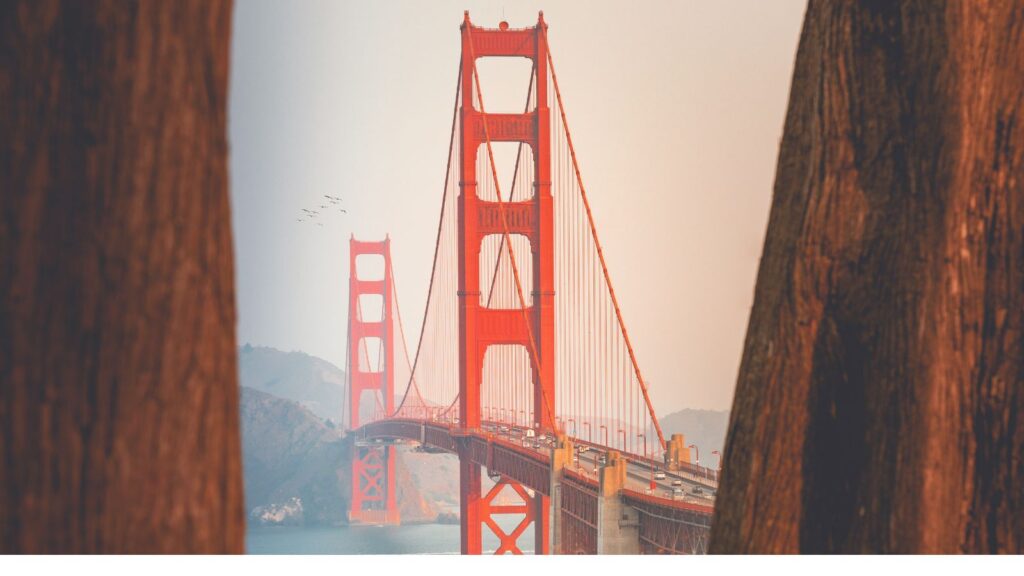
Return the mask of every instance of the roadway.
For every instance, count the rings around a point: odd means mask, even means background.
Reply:
[[[631,459],[627,461],[627,489],[644,494],[648,494],[677,501],[713,507],[717,486],[717,482],[687,473],[664,470],[663,466]],[[484,422],[481,426],[486,431],[494,434],[496,438],[545,454],[549,453],[554,441],[550,436],[541,439],[527,437],[525,428],[493,422]],[[600,463],[606,458],[606,448],[573,439],[576,449],[570,469],[597,481]],[[653,480],[655,489],[650,489]]]

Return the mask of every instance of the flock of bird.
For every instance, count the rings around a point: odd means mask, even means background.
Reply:
[[[319,210],[313,210],[305,208],[301,209],[303,213],[296,221],[299,222],[313,221],[319,216],[328,214],[333,208],[337,208],[340,213],[348,214],[346,209],[340,207],[341,202],[341,198],[325,194],[324,196],[327,200],[328,204],[323,204],[319,205]],[[323,223],[317,220],[315,224],[320,227],[323,227]]]

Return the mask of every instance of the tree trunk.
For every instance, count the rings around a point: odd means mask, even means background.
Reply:
[[[228,198],[226,115],[231,3],[217,0],[127,2],[28,0],[0,3],[0,507],[0,553],[241,552],[245,543],[239,432],[232,247]]]
[[[737,386],[711,543],[712,552],[931,552],[1024,552],[1024,87],[1024,3],[960,1],[845,2],[811,0],[805,17],[779,158],[771,214]]]

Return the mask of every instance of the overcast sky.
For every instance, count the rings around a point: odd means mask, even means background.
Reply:
[[[532,26],[543,8],[569,121],[611,274],[656,409],[662,414],[685,408],[728,409],[731,404],[767,219],[777,154],[805,0],[710,2],[650,2],[314,1],[240,0],[236,2],[230,93],[231,181],[240,342],[306,352],[344,367],[347,314],[348,238],[379,239],[390,233],[398,293],[408,333],[417,333],[427,288],[441,196],[460,46],[459,26],[466,8],[476,24],[493,28],[504,18],[514,27]],[[343,197],[348,216],[337,213],[323,228],[295,222],[301,208],[320,205],[323,194]],[[492,83],[494,96],[485,91],[489,110],[501,108],[500,85]],[[522,102],[523,85],[509,102]]]

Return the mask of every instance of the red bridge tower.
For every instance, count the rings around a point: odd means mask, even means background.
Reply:
[[[458,201],[460,333],[459,425],[463,432],[480,428],[482,368],[486,350],[490,345],[520,345],[527,349],[533,363],[533,428],[551,431],[554,398],[555,350],[553,201],[550,178],[550,128],[547,86],[548,64],[545,23],[541,12],[536,27],[510,30],[505,22],[498,30],[473,26],[467,13],[462,24],[460,194]],[[480,305],[480,251],[485,237],[505,233],[500,203],[479,199],[477,191],[477,156],[486,150],[488,136],[491,142],[522,142],[532,147],[534,167],[533,198],[503,204],[508,233],[528,237],[533,261],[520,265],[532,267],[533,285],[521,287],[534,297],[525,318],[521,309],[492,309]],[[474,81],[475,59],[490,57],[522,57],[534,61],[536,108],[523,114],[486,114],[474,106]],[[470,460],[467,445],[460,450],[461,524],[461,548],[463,554],[480,554],[483,525],[489,526],[502,541],[502,550],[516,551],[515,540],[525,526],[520,526],[510,536],[499,532],[490,514],[500,508],[489,503],[494,493],[481,497],[481,468]],[[539,554],[548,553],[548,497],[538,493],[531,497],[520,486],[512,486],[523,499],[526,512],[524,523],[534,523],[535,551]],[[511,481],[504,479],[495,488]]]
[[[349,402],[349,430],[356,430],[362,425],[359,408],[364,392],[378,395],[375,403],[389,416],[394,410],[394,393],[392,300],[393,290],[390,256],[390,239],[377,242],[357,241],[353,236],[350,240],[350,283],[348,373],[350,395]],[[349,521],[354,524],[398,524],[400,520],[396,496],[396,473],[395,448],[391,446],[365,445],[357,439],[353,448],[351,483],[352,487]],[[378,255],[383,257],[383,279],[369,280],[358,277],[356,262],[361,255]],[[360,296],[377,295],[382,297],[382,312],[379,321],[365,320],[361,317]],[[379,339],[381,356],[379,366],[370,366],[367,341],[371,338]]]

